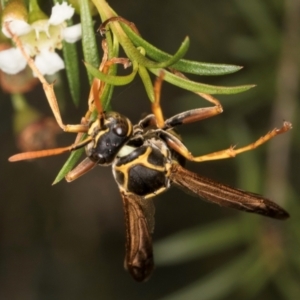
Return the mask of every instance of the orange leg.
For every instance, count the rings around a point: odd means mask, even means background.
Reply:
[[[184,145],[181,141],[180,141],[173,135],[167,132],[162,131],[160,135],[162,139],[164,139],[170,148],[171,148],[183,156],[187,159],[191,161],[200,162],[204,161],[224,159],[234,157],[239,154],[248,151],[252,150],[258,147],[269,140],[280,134],[284,133],[292,128],[292,124],[288,122],[284,122],[282,127],[278,129],[276,128],[271,131],[253,143],[243,147],[235,149],[233,146],[227,149],[215,152],[205,155],[194,157]]]
[[[30,67],[42,84],[49,104],[56,120],[58,124],[64,131],[73,132],[78,132],[78,124],[74,129],[73,125],[67,125],[63,124],[63,123],[59,109],[57,99],[54,92],[53,85],[48,83],[45,78],[40,72],[36,66],[33,60],[26,52],[18,36],[12,33],[9,27],[9,23],[8,22],[4,24],[4,25],[6,29],[10,34],[17,47],[18,47]]]
[[[156,120],[158,128],[163,128],[165,123],[162,111],[160,104],[160,99],[162,83],[164,78],[164,72],[161,72],[159,77],[157,77],[154,86],[154,103],[152,103],[152,111],[156,118]]]
[[[223,109],[219,101],[210,95],[201,93],[196,93],[198,94],[207,100],[215,104],[213,107],[201,108],[190,110],[176,115],[164,121],[162,110],[160,104],[160,99],[162,83],[164,78],[164,72],[161,72],[159,76],[156,80],[154,86],[154,90],[155,100],[152,106],[152,111],[156,119],[158,129],[159,128],[166,129],[174,127],[179,125],[184,124],[195,122],[208,118],[212,117],[218,114],[222,113]]]

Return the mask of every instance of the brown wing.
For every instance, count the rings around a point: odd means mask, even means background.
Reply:
[[[257,194],[252,193],[232,188],[226,185],[218,183],[187,170],[175,163],[172,167],[170,178],[174,184],[204,199],[217,204],[221,206],[233,208],[266,216],[277,219],[285,219],[289,217],[288,213],[278,205],[271,201]]]
[[[121,191],[123,202],[125,216],[126,230],[126,246],[125,267],[130,273],[135,280],[140,282],[148,279],[152,272],[154,267],[151,231],[152,232],[154,224],[153,218],[154,216],[153,204],[151,199],[145,199],[133,194],[128,194]]]

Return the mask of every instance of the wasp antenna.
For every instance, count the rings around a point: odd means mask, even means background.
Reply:
[[[37,151],[33,151],[16,154],[12,156],[7,159],[11,162],[15,162],[18,161],[27,160],[44,157],[50,156],[59,155],[66,152],[71,151],[70,147],[63,147],[61,148],[49,149]]]

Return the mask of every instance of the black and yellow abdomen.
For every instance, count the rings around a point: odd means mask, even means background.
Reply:
[[[117,158],[113,165],[113,172],[116,180],[121,189],[127,192],[132,193],[144,197],[150,197],[162,192],[170,186],[170,182],[168,177],[170,166],[167,155],[152,145],[144,145],[135,149],[129,154],[125,156]]]

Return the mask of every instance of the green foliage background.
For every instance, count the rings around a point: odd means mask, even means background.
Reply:
[[[12,127],[12,109],[8,95],[1,94],[0,111],[1,156],[0,241],[0,299],[206,299],[293,299],[300,294],[299,223],[300,216],[299,201],[300,186],[298,171],[300,167],[299,155],[298,112],[299,93],[300,5],[297,0],[251,0],[179,1],[111,0],[110,5],[123,17],[135,23],[144,38],[166,52],[173,53],[186,35],[190,36],[191,46],[185,58],[206,62],[235,64],[244,66],[243,70],[235,74],[219,77],[203,77],[203,82],[219,85],[258,84],[256,88],[244,93],[219,97],[224,109],[223,114],[214,118],[180,128],[180,133],[191,152],[198,155],[224,149],[233,144],[240,146],[252,142],[272,128],[281,126],[283,120],[292,121],[294,129],[256,150],[232,159],[199,164],[189,163],[188,168],[205,176],[242,189],[266,195],[287,209],[291,214],[291,218],[283,222],[221,208],[208,204],[174,189],[156,198],[155,258],[157,267],[148,283],[136,284],[123,269],[124,241],[123,215],[120,197],[109,168],[97,168],[70,185],[64,182],[52,187],[51,183],[65,160],[64,156],[43,159],[32,162],[9,164],[6,158],[16,152]],[[129,88],[117,88],[113,96],[112,108],[130,117],[135,124],[144,113],[150,112],[149,102],[140,80],[136,80]],[[162,105],[166,117],[182,111],[208,105],[205,101],[193,94],[165,83],[162,92]],[[81,100],[78,108],[73,106],[65,80],[63,91],[65,107],[63,115],[65,123],[77,123],[85,111],[89,85],[82,65]],[[39,86],[27,96],[31,103],[45,114],[51,115],[42,90]],[[67,145],[73,141],[73,135],[64,133],[59,138],[59,145]]]

